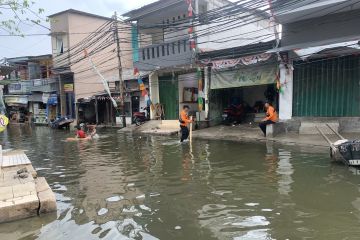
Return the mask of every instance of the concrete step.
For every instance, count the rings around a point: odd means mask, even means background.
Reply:
[[[160,126],[158,126],[162,129],[179,129],[179,121],[177,120],[162,120]]]
[[[333,132],[326,124],[329,124],[335,131],[339,131],[339,122],[312,122],[302,121],[299,130],[299,134],[304,135],[315,135],[320,134],[316,127],[317,127],[325,133],[323,134],[331,135],[335,134]]]

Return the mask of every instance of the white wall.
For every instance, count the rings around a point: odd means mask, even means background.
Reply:
[[[279,94],[279,116],[280,120],[288,120],[292,118],[293,95],[293,72],[292,65],[289,65],[289,69],[285,68],[284,64],[280,64],[280,81],[282,85],[282,93]]]
[[[158,75],[156,72],[154,73],[149,74],[149,84],[150,98],[152,102],[154,105],[158,103],[159,103],[159,84]],[[155,115],[155,113],[154,111],[150,111],[150,115],[151,119],[154,119]]]
[[[198,104],[196,103],[184,103],[183,95],[183,91],[184,87],[194,88],[198,88],[198,81],[194,79],[189,79],[191,80],[186,79],[188,80],[179,80],[178,82],[179,100],[179,111],[180,113],[184,105],[186,105],[190,106],[192,112],[193,111],[198,111]],[[192,73],[192,75],[195,74],[197,73]]]

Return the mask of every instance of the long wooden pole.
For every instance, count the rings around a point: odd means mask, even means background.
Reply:
[[[191,115],[190,119],[191,121],[190,125],[190,129],[189,140],[191,144],[192,142],[192,132],[193,124],[192,120],[193,122],[193,118]]]

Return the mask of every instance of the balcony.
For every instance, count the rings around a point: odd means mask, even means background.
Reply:
[[[178,40],[170,42],[166,42],[161,44],[157,44],[144,47],[139,49],[139,56],[138,61],[134,61],[134,66],[143,71],[149,71],[157,69],[163,69],[169,67],[185,65],[191,64],[192,60],[193,52],[190,47],[189,38],[183,38]]]
[[[58,91],[58,84],[56,80],[57,79],[36,79],[32,80],[27,80],[9,84],[8,87],[8,94],[29,94],[32,92],[53,92]]]

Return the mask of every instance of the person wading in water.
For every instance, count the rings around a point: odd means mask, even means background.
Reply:
[[[183,109],[180,114],[179,122],[180,122],[181,133],[181,137],[180,142],[182,142],[188,138],[189,134],[188,124],[192,122],[189,117],[188,114],[189,110],[189,106],[185,105],[184,104]]]
[[[266,115],[266,119],[265,117],[261,123],[259,123],[260,130],[261,129],[264,134],[265,138],[266,136],[266,126],[270,124],[275,124],[278,120],[278,116],[276,111],[273,106],[269,103],[265,103]]]

